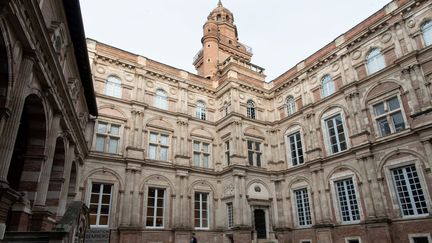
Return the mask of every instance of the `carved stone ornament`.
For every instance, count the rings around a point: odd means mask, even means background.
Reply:
[[[242,99],[246,98],[245,97],[244,94],[239,94],[239,98]]]
[[[147,87],[152,88],[154,87],[154,83],[151,81],[147,81],[146,83]]]
[[[125,76],[125,80],[130,82],[134,80],[134,78],[133,74],[131,74],[127,73]]]
[[[388,33],[383,34],[381,37],[381,39],[382,43],[386,43],[390,41],[392,37],[390,33],[386,32]]]
[[[170,88],[170,92],[172,95],[176,95],[177,93],[177,89],[173,88]]]
[[[354,51],[352,55],[352,59],[355,60],[359,59],[361,56],[361,52],[359,51]]]
[[[208,102],[210,105],[214,105],[214,100],[213,99],[209,99]]]
[[[340,64],[336,63],[332,65],[332,71],[335,72],[339,70],[339,65]]]
[[[301,85],[296,85],[294,88],[294,92],[297,94],[301,91],[300,86]]]
[[[101,74],[104,74],[105,72],[105,68],[101,66],[98,66],[96,69],[97,72]]]
[[[194,98],[194,94],[193,93],[189,93],[188,96],[189,100],[193,100]]]
[[[261,189],[258,185],[254,187],[254,191],[257,192],[261,192]]]
[[[317,77],[315,76],[311,78],[310,81],[311,84],[315,84],[317,81]]]
[[[277,98],[277,102],[280,103],[281,103],[283,99],[282,96],[280,96]]]
[[[230,184],[224,187],[224,189],[223,196],[225,197],[234,195],[234,186],[231,184]]]
[[[406,27],[413,28],[415,27],[415,21],[411,19],[412,20],[408,20],[406,25],[408,26]]]

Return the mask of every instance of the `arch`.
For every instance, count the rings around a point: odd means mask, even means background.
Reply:
[[[205,180],[198,179],[194,181],[190,184],[188,191],[188,194],[191,195],[192,193],[192,192],[198,184],[205,185],[208,187],[209,187],[213,194],[213,198],[217,198],[217,192],[215,188],[212,184]]]
[[[63,175],[65,167],[66,152],[65,143],[63,137],[58,137],[56,141],[54,154],[53,161],[51,169],[50,179],[48,187],[48,191],[46,200],[46,204],[49,210],[56,216],[60,200],[61,193],[63,182],[62,184]]]
[[[298,122],[294,122],[290,124],[285,128],[283,135],[284,133],[284,135],[288,135],[286,134],[289,133],[290,130],[293,130],[293,128],[298,127],[299,127],[302,132],[306,132],[305,131],[303,124],[302,124]]]
[[[140,192],[144,192],[144,188],[146,184],[150,181],[155,179],[157,180],[161,180],[165,181],[168,185],[169,189],[170,189],[171,193],[174,193],[174,188],[175,188],[172,182],[167,177],[160,174],[154,174],[144,178],[144,180],[139,184],[139,188]]]
[[[326,181],[325,185],[328,186],[330,181],[331,181],[331,177],[335,174],[340,171],[346,170],[350,171],[354,173],[358,179],[357,183],[363,183],[363,179],[360,172],[355,168],[349,165],[338,165],[331,170],[326,177]]]
[[[112,175],[116,178],[119,183],[119,189],[123,189],[124,183],[119,174],[113,170],[105,167],[101,168],[97,168],[90,171],[85,175],[82,178],[81,176],[81,180],[79,184],[80,186],[84,186],[84,184],[89,178],[95,174],[100,173],[108,173]]]
[[[337,104],[330,104],[327,106],[323,108],[317,117],[318,120],[315,122],[319,122],[317,123],[320,124],[322,119],[326,113],[335,109],[339,109],[344,112],[343,113],[343,114],[345,118],[348,113],[347,109],[343,105]]]
[[[250,198],[260,199],[265,200],[270,200],[268,199],[272,198],[271,191],[266,183],[259,179],[254,179],[250,181],[249,181],[246,187],[246,195]],[[256,185],[254,188],[251,187],[255,184],[264,187],[264,189],[258,190],[260,191],[255,190]]]
[[[377,169],[378,174],[382,179],[384,176],[384,167],[387,162],[391,160],[391,159],[394,155],[405,154],[413,156],[419,159],[420,163],[422,163],[427,169],[429,166],[428,161],[424,156],[419,153],[418,152],[407,149],[396,149],[384,155],[383,157],[378,164]]]
[[[77,166],[75,161],[72,161],[71,168],[69,183],[68,188],[67,201],[68,203],[74,200],[77,193],[77,178],[78,180],[77,171],[78,171]]]
[[[297,183],[300,182],[305,181],[309,188],[312,188],[312,184],[310,180],[310,179],[303,175],[298,175],[294,177],[288,184],[288,191],[291,191],[292,190],[292,186]]]
[[[214,132],[203,126],[199,126],[192,128],[190,131],[190,135],[194,135],[202,137],[205,137],[213,140],[215,137],[215,136]]]
[[[162,116],[157,116],[150,118],[145,124],[146,127],[153,127],[160,128],[165,130],[169,130],[173,131],[174,130],[174,126],[169,122],[165,120]]]
[[[256,183],[261,184],[266,188],[269,193],[270,191],[270,189],[268,185],[263,180],[257,178],[250,180],[246,185],[246,192],[247,190],[252,184]]]
[[[378,82],[367,89],[364,96],[362,97],[361,104],[366,106],[368,101],[373,98],[380,95],[380,93],[386,93],[384,92],[376,92],[377,88],[381,88],[385,90],[393,90],[397,88],[402,88],[403,91],[404,89],[403,84],[397,81],[398,80],[386,79],[388,80],[383,80]],[[396,85],[399,87],[394,86],[392,85]]]
[[[386,66],[385,60],[380,48],[376,47],[371,47],[368,52],[366,56],[366,62],[368,74],[372,74],[382,69]]]
[[[263,139],[265,139],[265,134],[259,129],[255,126],[251,125],[253,126],[246,127],[244,130],[244,134],[247,135],[260,138]]]
[[[105,87],[104,94],[110,96],[114,97],[121,98],[122,94],[122,86],[121,88],[122,83],[121,79],[117,76],[112,74],[108,76],[105,83]]]
[[[100,105],[102,106],[98,106],[98,110],[99,116],[102,115],[102,116],[105,115],[108,117],[114,117],[118,119],[126,120],[128,117],[125,112],[121,109],[114,105]]]

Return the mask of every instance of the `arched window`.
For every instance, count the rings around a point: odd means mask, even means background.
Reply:
[[[368,73],[371,74],[372,74],[384,68],[385,66],[385,61],[380,49],[376,48],[373,48],[369,53],[367,57],[367,65]]]
[[[327,74],[323,77],[321,82],[322,84],[322,96],[325,97],[326,97],[334,93],[335,91],[335,87],[334,82],[331,76]]]
[[[252,100],[248,100],[247,103],[247,117],[249,118],[256,119],[255,105],[253,101]]]
[[[167,110],[168,108],[168,103],[167,96],[166,92],[162,89],[157,89],[156,92],[155,102],[155,106],[158,108]]]
[[[201,120],[206,120],[206,106],[204,102],[202,101],[198,101],[196,104],[196,118],[200,119]]]
[[[421,26],[421,30],[422,34],[425,44],[425,46],[428,46],[432,44],[432,21],[427,21]]]
[[[223,110],[224,114],[224,116],[228,116],[229,112],[229,107],[228,102],[224,102]]]
[[[105,95],[121,98],[121,80],[118,78],[114,76],[109,76],[107,79],[105,89]]]
[[[286,106],[287,112],[287,116],[289,116],[295,113],[296,112],[295,101],[293,97],[292,96],[288,96],[286,100]]]

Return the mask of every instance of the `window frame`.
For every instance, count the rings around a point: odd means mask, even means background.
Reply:
[[[171,162],[170,150],[171,146],[171,138],[172,134],[170,132],[158,130],[152,128],[147,131],[147,151],[146,158],[150,160],[155,160],[160,161]],[[167,149],[167,159],[163,161],[160,157],[160,153],[162,147]],[[152,145],[156,146],[156,158],[150,158],[150,146]],[[160,139],[161,135],[166,135],[168,140],[166,145],[160,143]],[[151,141],[150,137],[152,133],[156,133],[157,137],[158,143],[151,142]]]
[[[349,150],[351,146],[349,138],[350,138],[349,130],[347,129],[347,125],[345,117],[345,111],[340,108],[335,108],[324,113],[321,118],[321,130],[323,134],[323,139],[326,152],[327,155],[335,155]],[[329,119],[336,117],[337,115],[341,115],[342,124],[344,131],[345,140],[347,149],[339,151],[335,153],[332,152],[332,146],[329,134],[329,131],[326,122]]]
[[[412,234],[408,234],[409,242],[410,243],[415,243],[414,240],[414,238],[419,237],[426,237],[428,239],[429,243],[432,243],[432,240],[431,233],[416,233]]]
[[[208,140],[200,139],[193,138],[192,141],[191,145],[192,155],[191,164],[196,167],[209,169],[213,168],[212,161],[212,148],[213,146],[212,141]],[[200,159],[199,164],[200,165],[196,165],[195,160],[195,154],[199,154]],[[208,163],[207,168],[204,164],[204,159],[205,155],[208,155]],[[208,146],[208,152],[203,151],[203,144],[207,144]],[[197,143],[201,144],[198,146],[200,146],[199,150],[195,150],[194,146],[196,142]]]
[[[195,112],[195,118],[196,118],[200,120],[204,120],[203,121],[207,120],[207,110],[206,103],[204,101],[200,100],[198,100],[195,105],[196,105]]]
[[[223,145],[224,149],[223,148],[224,154],[224,162],[225,162],[227,166],[231,165],[231,157],[230,159],[231,151],[231,141],[228,139],[223,141]]]
[[[432,206],[431,199],[427,185],[426,180],[423,169],[419,160],[419,159],[413,156],[408,157],[410,158],[404,158],[392,160],[386,163],[383,167],[385,179],[387,183],[387,187],[389,190],[389,194],[391,198],[392,208],[400,218],[406,219],[421,218],[428,217],[432,211]],[[395,186],[393,178],[392,170],[402,167],[413,165],[414,163],[416,170],[425,199],[427,209],[429,213],[427,214],[407,215],[403,215],[401,207]]]
[[[211,206],[210,204],[211,200],[211,192],[199,190],[194,190],[193,193],[193,198],[192,202],[193,208],[192,214],[193,224],[194,229],[201,230],[209,230],[210,228],[210,224],[211,220],[210,218],[211,210],[210,212]],[[200,206],[199,210],[200,214],[199,216],[200,226],[197,227],[195,224],[195,209],[196,199],[195,197],[197,193],[201,195],[206,194],[207,196],[206,200],[207,204],[207,209],[206,207],[207,213],[207,227],[202,227],[203,223],[202,210],[202,196],[200,196],[199,204]]]
[[[247,118],[253,119],[257,119],[257,111],[255,102],[251,99],[249,99],[246,103],[246,114]]]
[[[286,107],[287,117],[288,117],[294,114],[295,112],[296,114],[296,105],[295,101],[296,102],[294,97],[290,95],[286,98]]]
[[[234,227],[234,211],[233,202],[228,202],[226,203],[227,213],[227,228],[230,229]]]
[[[432,20],[426,20],[421,24],[420,29],[421,34],[424,46],[424,47],[428,47],[428,46],[432,45]],[[425,33],[427,33],[428,34],[430,39],[425,38]],[[427,26],[428,24],[430,26]],[[426,25],[427,27],[425,28]]]
[[[358,242],[358,243],[362,243],[361,238],[362,237],[357,236],[354,236],[350,237],[346,237],[345,239],[345,243],[350,243],[350,241],[355,240],[359,241]]]
[[[223,117],[227,117],[229,114],[229,103],[225,101],[223,105]]]
[[[166,227],[166,222],[167,202],[167,197],[168,191],[167,187],[150,185],[146,187],[146,194],[145,207],[145,211],[144,220],[145,220],[144,224],[145,228],[152,229],[162,229]],[[151,188],[158,190],[163,190],[164,192],[163,200],[162,221],[162,226],[155,226],[156,222],[157,208],[157,199],[155,195],[155,201],[153,219],[153,226],[147,226],[147,218],[150,216],[147,214],[148,210],[149,196],[149,192]],[[157,194],[158,193],[154,194],[157,195]]]
[[[106,119],[97,119],[94,130],[94,144],[93,151],[101,153],[116,154],[121,154],[122,140],[123,124],[117,121],[114,121]],[[117,144],[116,151],[113,153],[109,151],[110,149],[109,145],[112,138],[118,139],[117,140]],[[99,137],[103,137],[104,141],[103,147],[103,151],[98,150],[98,139]],[[106,125],[106,129],[105,133],[99,133],[99,124],[101,124],[102,123]],[[118,127],[118,135],[112,135],[111,132],[111,128],[113,125]]]
[[[294,211],[294,215],[295,217],[294,221],[297,228],[310,228],[312,227],[314,222],[312,205],[311,203],[313,199],[311,196],[311,190],[308,184],[304,183],[302,183],[298,185],[291,188],[292,199],[292,203]],[[306,190],[306,194],[308,198],[308,207],[310,219],[310,224],[301,225],[300,223],[300,219],[298,206],[297,199],[296,191],[300,191],[301,190]],[[305,204],[305,202],[302,203]]]
[[[247,160],[247,165],[261,168],[264,168],[263,154],[263,150],[264,142],[265,141],[254,138],[250,138],[248,137],[244,140],[246,140],[246,142]],[[256,143],[260,143],[259,150],[257,150],[255,149],[249,150],[248,143],[250,140],[253,144],[254,149],[256,146]],[[252,151],[253,152],[253,156],[252,160],[253,164],[252,165],[250,164],[249,155],[249,151]],[[257,162],[257,154],[260,154],[260,164],[258,167]]]
[[[382,95],[369,101],[369,113],[371,116],[374,130],[376,131],[376,137],[382,138],[390,136],[399,133],[403,132],[408,129],[410,128],[406,115],[405,110],[403,103],[403,101],[399,91],[397,90],[395,91],[389,92],[388,94]],[[392,99],[394,97],[398,98],[399,105],[399,111],[401,112],[404,123],[404,129],[400,131],[396,132],[394,126],[393,121],[391,120],[392,127],[389,122],[391,133],[386,135],[382,135],[380,127],[378,125],[377,120],[378,118],[387,117],[387,122],[390,115],[397,112],[398,111],[385,111],[385,115],[381,115],[377,118],[375,114],[374,106],[378,105],[378,104],[382,103],[386,104],[388,100]]]
[[[357,177],[352,171],[344,171],[332,175],[330,179],[330,184],[331,184],[330,188],[333,200],[332,199],[334,210],[335,208],[335,214],[336,220],[339,224],[344,225],[357,224],[364,220],[363,209],[363,203],[361,200],[361,198],[358,184]],[[341,213],[342,214],[339,202],[339,197],[337,192],[336,191],[336,182],[341,181],[347,179],[352,179],[356,197],[357,204],[359,212],[359,220],[343,221],[342,217]]]
[[[301,127],[297,126],[293,127],[294,128],[289,129],[285,132],[286,152],[287,161],[289,161],[289,163],[290,167],[294,167],[299,166],[305,164],[306,160],[305,146],[303,137],[303,133]],[[296,165],[294,165],[293,162],[291,147],[291,143],[289,138],[298,133],[299,133],[301,146],[303,161],[302,163],[297,162],[299,163]],[[298,151],[296,151],[297,157],[298,155]],[[299,148],[296,149],[299,150]]]
[[[387,66],[385,59],[384,53],[383,53],[381,48],[377,47],[372,47],[368,52],[366,56],[366,67],[368,75],[371,75],[378,72],[383,69]],[[375,54],[372,54],[376,51],[379,51]],[[373,63],[373,67],[372,65]]]
[[[321,92],[322,98],[326,98],[326,97],[330,96],[336,92],[335,82],[333,78],[330,74],[325,74],[321,79]]]
[[[157,108],[165,110],[169,110],[169,106],[168,93],[162,88],[157,88],[155,92],[154,98],[155,98],[154,102],[154,106]],[[165,95],[162,95],[163,94]]]
[[[108,75],[105,82],[104,95],[106,95],[112,97],[118,98],[122,98],[122,82],[120,78],[118,76],[114,75]],[[111,81],[113,80],[119,81],[117,82]]]
[[[89,220],[89,224],[91,228],[109,228],[110,224],[111,214],[113,213],[114,207],[114,199],[113,201],[115,189],[114,191],[114,189],[116,185],[112,182],[101,180],[94,180],[90,179],[88,183],[88,193],[87,204],[88,208],[90,208],[92,203],[91,204],[91,199],[93,192],[92,193],[93,186],[94,184],[98,184],[106,186],[109,185],[111,186],[110,195],[109,211],[107,217],[107,223],[108,224],[104,225],[99,224],[101,207],[101,202],[103,194],[98,193],[98,197],[99,197],[97,205],[98,205],[97,209],[96,218],[96,223],[95,225],[91,225]],[[103,191],[103,186],[101,186],[99,192]]]

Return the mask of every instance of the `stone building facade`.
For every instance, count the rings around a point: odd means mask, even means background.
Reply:
[[[1,0],[0,5],[0,175],[0,242],[82,242],[87,224],[87,208],[82,202],[75,200],[78,190],[78,182],[85,158],[89,151],[88,144],[91,136],[86,135],[88,120],[97,115],[97,111],[81,14],[78,0],[57,1],[51,0]]]
[[[431,242],[432,216],[432,98],[432,6],[430,1],[416,0],[395,0],[306,59],[270,82],[265,82],[264,69],[251,62],[252,50],[238,40],[233,14],[220,3],[210,14],[203,28],[202,48],[193,59],[198,75],[89,39],[87,43],[98,107],[99,117],[95,120],[90,155],[84,164],[79,183],[79,198],[89,205],[91,227],[111,229],[111,242],[188,242],[193,232],[200,242],[367,243],[410,243]]]

